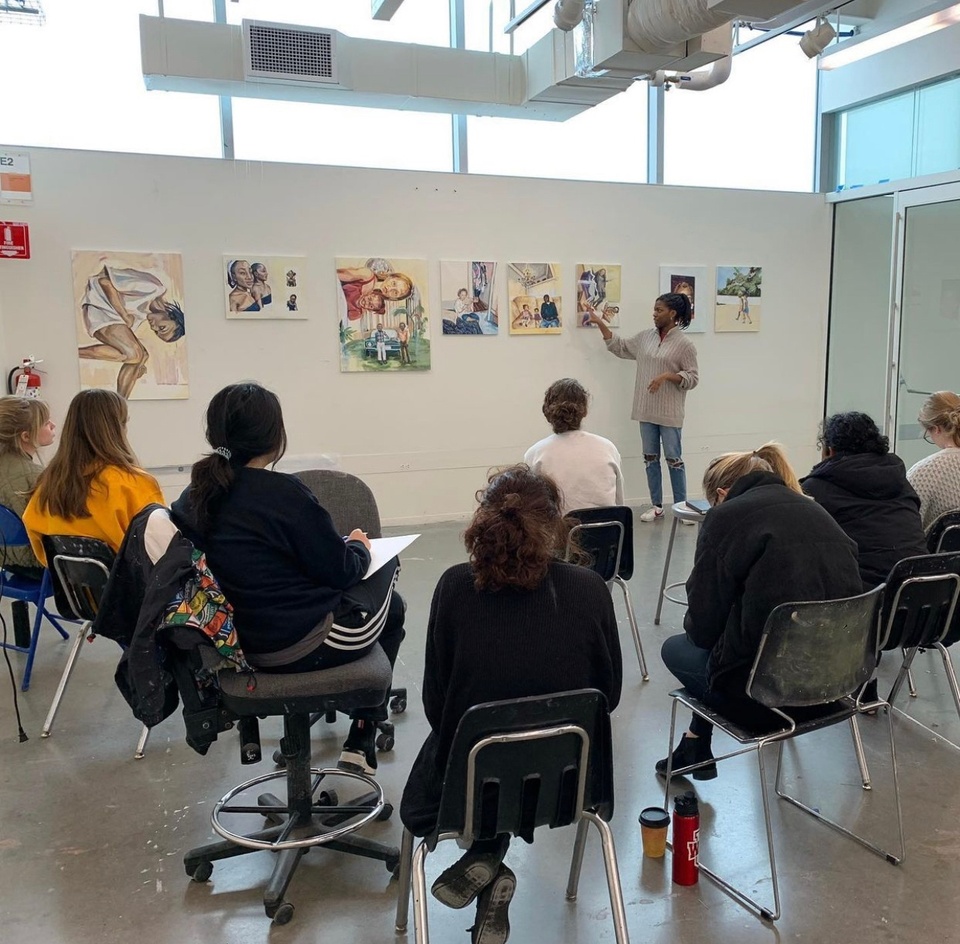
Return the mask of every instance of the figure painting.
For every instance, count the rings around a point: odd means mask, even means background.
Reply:
[[[363,372],[422,371],[430,369],[430,323],[428,313],[427,261],[381,257],[348,257],[336,259],[336,270],[341,372]]]
[[[81,388],[113,388],[126,399],[185,399],[188,395],[188,371],[186,341],[186,320],[183,291],[182,261],[180,254],[89,251],[73,251],[72,256],[73,286]]]
[[[226,318],[231,319],[275,319],[290,320],[307,318],[309,313],[308,296],[305,292],[303,269],[304,257],[290,257],[268,256],[247,253],[224,256],[222,279],[224,287]]]
[[[595,327],[589,320],[590,310],[595,310],[610,327],[620,327],[619,317],[621,294],[621,265],[594,263],[583,263],[576,266],[577,314],[579,327]]]
[[[508,264],[508,288],[510,311],[510,333],[523,335],[560,334],[562,329],[561,278],[560,264],[552,263],[521,262]]]
[[[677,293],[686,295],[691,305],[691,322],[685,333],[704,333],[706,329],[706,313],[709,307],[710,290],[709,285],[709,272],[707,267],[699,266],[681,265],[667,266],[660,266],[660,290],[662,294]],[[698,297],[701,302],[698,308]]]
[[[440,264],[442,308],[442,333],[446,335],[497,335],[499,327],[499,299],[498,266],[496,262],[484,261],[460,262],[442,262]]]
[[[762,268],[750,266],[717,266],[717,293],[715,323],[715,332],[759,332],[761,322],[761,302]]]

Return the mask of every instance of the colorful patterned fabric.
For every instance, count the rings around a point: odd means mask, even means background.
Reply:
[[[163,617],[164,625],[192,627],[203,633],[210,639],[222,657],[234,664],[238,671],[252,671],[240,647],[233,621],[233,610],[208,566],[204,553],[194,548],[192,556],[194,572],[168,606]]]

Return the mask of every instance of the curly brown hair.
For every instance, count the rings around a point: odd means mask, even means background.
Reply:
[[[570,378],[563,378],[552,383],[546,392],[542,409],[543,414],[552,427],[555,434],[559,434],[580,429],[581,423],[587,413],[589,393],[577,380]]]
[[[534,590],[546,576],[549,564],[563,554],[572,523],[562,515],[562,498],[557,484],[548,476],[534,472],[526,465],[520,464],[490,473],[487,488],[476,493],[480,505],[464,535],[465,545],[470,557],[477,589],[494,591],[507,587]]]

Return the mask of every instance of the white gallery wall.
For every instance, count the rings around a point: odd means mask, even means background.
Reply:
[[[29,353],[44,358],[43,392],[59,420],[79,385],[70,253],[75,249],[182,253],[190,383],[189,400],[131,402],[130,438],[143,464],[155,470],[171,498],[188,480],[188,466],[204,448],[202,414],[212,394],[225,383],[254,378],[275,390],[282,398],[290,442],[286,469],[332,464],[368,480],[388,522],[437,520],[467,515],[490,466],[519,460],[529,445],[549,432],[540,412],[543,390],[559,376],[578,377],[594,395],[586,427],[615,440],[624,458],[627,500],[642,501],[647,493],[637,429],[630,416],[635,367],[606,353],[597,331],[574,327],[574,266],[581,261],[623,265],[622,332],[649,328],[662,264],[763,266],[762,327],[758,333],[714,334],[711,293],[698,291],[698,313],[707,323],[707,333],[691,335],[699,351],[702,384],[688,396],[684,443],[694,494],[708,457],[726,449],[753,448],[772,437],[784,441],[801,472],[816,460],[815,433],[822,410],[830,248],[830,210],[820,195],[572,182],[32,149],[34,201],[30,207],[0,207],[0,217],[29,222],[32,260],[0,260],[0,337],[5,371]],[[340,374],[335,256],[422,257],[430,262],[429,313],[432,326],[432,370],[419,374]],[[507,328],[505,281],[502,277],[501,334],[493,338],[440,335],[440,259],[561,262],[565,328],[561,336],[511,337]],[[224,315],[222,256],[232,252],[306,256],[303,271],[314,305],[305,321],[228,321]],[[370,146],[403,147],[403,141],[379,140]]]

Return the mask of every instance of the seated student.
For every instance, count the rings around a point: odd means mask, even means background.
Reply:
[[[551,477],[561,489],[564,515],[572,509],[623,504],[623,484],[620,455],[614,444],[607,439],[581,429],[581,423],[587,414],[589,394],[576,379],[564,378],[553,383],[546,391],[542,408],[543,414],[554,430],[553,434],[539,441],[527,450],[523,460],[536,472],[541,472]]]
[[[570,529],[562,514],[559,490],[552,480],[520,464],[491,475],[487,488],[476,495],[480,504],[464,536],[470,562],[452,566],[441,577],[432,600],[427,633],[423,691],[425,713],[431,729],[410,773],[399,810],[405,826],[420,837],[436,828],[442,784],[453,737],[463,713],[479,703],[595,687],[605,695],[611,711],[619,702],[622,678],[621,651],[611,596],[602,579],[589,569],[560,561]],[[507,910],[515,888],[515,874],[501,863],[508,845],[506,836],[474,842],[466,854],[437,878],[431,892],[451,908],[464,908],[479,896],[471,944],[504,944],[510,931]]]
[[[38,399],[13,396],[0,397],[0,503],[22,517],[30,494],[42,470],[37,461],[39,448],[51,445],[54,439],[55,424],[51,421],[48,406]],[[43,567],[30,547],[1,548],[3,568],[17,575],[37,580],[42,577]]]
[[[862,593],[856,546],[824,509],[803,495],[783,451],[772,442],[752,452],[730,453],[714,458],[704,474],[703,491],[711,506],[700,528],[692,573],[686,583],[688,608],[684,621],[685,633],[665,640],[661,655],[668,670],[695,696],[728,718],[747,727],[781,726],[776,716],[745,696],[745,688],[767,617],[781,602],[833,600]],[[673,770],[712,759],[712,725],[695,714],[690,727],[673,753]],[[715,763],[692,772],[693,779],[704,780],[717,776]],[[656,762],[657,773],[666,774],[667,758]]]
[[[924,440],[939,447],[939,451],[921,460],[911,467],[907,474],[907,478],[919,496],[921,503],[921,516],[924,529],[929,529],[938,518],[948,512],[960,510],[960,396],[951,391],[940,391],[931,395],[923,404],[918,419],[924,430]]]
[[[857,543],[859,567],[865,591],[884,582],[893,566],[903,558],[926,554],[926,544],[919,511],[920,500],[908,481],[902,459],[889,452],[889,442],[869,416],[858,411],[831,415],[823,421],[820,437],[823,458],[801,482],[804,492],[812,497],[833,517],[848,536]]]
[[[393,666],[403,637],[403,601],[393,593],[389,611],[379,634],[356,640],[340,607],[344,592],[362,581],[370,562],[370,542],[359,528],[343,539],[312,492],[296,477],[270,469],[282,456],[288,444],[278,396],[253,382],[229,385],[213,396],[206,413],[206,437],[214,451],[193,465],[190,485],[172,507],[173,520],[189,540],[203,552],[234,612],[234,624],[248,663],[261,670],[282,673],[300,673],[343,665],[367,655],[378,642]],[[380,707],[356,710],[340,760],[341,766],[369,773],[376,771],[375,723],[387,717],[386,698]]]
[[[125,399],[113,391],[102,389],[87,389],[78,393],[70,403],[61,431],[59,449],[41,474],[23,516],[33,549],[40,561],[46,562],[41,539],[42,535],[71,535],[100,539],[116,552],[120,546],[130,522],[143,508],[152,503],[165,504],[164,497],[156,480],[140,468],[127,438],[128,405]]]

